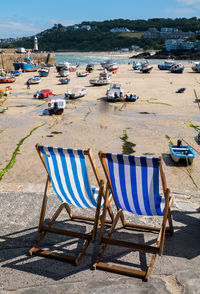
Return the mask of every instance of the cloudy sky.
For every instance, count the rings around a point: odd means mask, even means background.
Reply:
[[[125,1],[117,0],[46,0],[13,0],[5,1],[1,0],[1,9],[0,26],[0,38],[14,37],[31,36],[53,26],[56,23],[60,23],[64,25],[69,25],[82,22],[87,20],[90,21],[94,20],[99,21],[119,18],[130,19],[135,19],[164,18],[171,17],[169,18],[185,17],[189,18],[195,16],[200,18],[200,0],[123,0]]]

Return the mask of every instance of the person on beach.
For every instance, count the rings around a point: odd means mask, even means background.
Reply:
[[[26,83],[27,87],[27,89],[30,89],[30,80],[28,79]]]

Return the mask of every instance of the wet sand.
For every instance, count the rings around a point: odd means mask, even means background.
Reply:
[[[70,73],[70,85],[60,85],[58,76],[55,68],[51,68],[50,75],[42,79],[40,85],[32,85],[28,90],[25,84],[27,79],[36,73],[23,73],[12,86],[13,90],[4,104],[0,108],[4,107],[8,108],[5,112],[0,114],[0,170],[6,167],[11,158],[13,153],[21,139],[29,134],[32,129],[45,123],[45,125],[39,128],[29,137],[23,143],[14,165],[3,177],[0,183],[0,191],[27,191],[36,192],[43,191],[46,177],[45,171],[34,147],[36,143],[40,144],[84,149],[91,147],[101,174],[103,174],[98,158],[98,151],[121,153],[123,145],[122,137],[125,130],[131,143],[136,143],[134,155],[162,156],[164,167],[169,188],[174,192],[191,194],[198,193],[200,185],[199,181],[200,165],[199,153],[200,147],[196,141],[197,131],[188,125],[191,124],[200,126],[200,111],[198,105],[195,101],[194,88],[200,99],[200,91],[199,87],[200,75],[191,71],[191,64],[187,64],[183,74],[173,74],[167,71],[158,71],[156,64],[150,74],[143,74],[137,71],[133,71],[131,65],[120,65],[119,72],[111,77],[112,81],[120,81],[125,91],[133,92],[139,96],[139,100],[133,103],[108,103],[104,97],[108,86],[93,87],[89,84],[89,80],[99,75],[101,66],[96,66],[94,72],[84,78],[76,77],[76,73]],[[51,89],[55,94],[64,96],[64,92],[78,86],[84,86],[88,88],[88,92],[85,97],[72,101],[67,102],[66,108],[63,114],[59,116],[54,116],[45,115],[46,104],[44,100],[33,99],[33,95],[37,90],[46,89]],[[168,140],[165,135],[170,137],[173,143],[176,143],[177,139],[182,138],[197,150],[195,159],[192,166],[176,166],[169,156]],[[186,91],[181,94],[176,93],[177,88],[185,87]],[[78,69],[84,70],[85,66]]]

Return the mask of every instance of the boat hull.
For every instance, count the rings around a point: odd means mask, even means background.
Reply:
[[[179,147],[176,145],[171,145],[169,146],[171,158],[173,159],[173,161],[177,163],[181,161],[184,161],[190,165],[192,164],[194,159],[196,156],[193,150],[188,146],[183,146]]]

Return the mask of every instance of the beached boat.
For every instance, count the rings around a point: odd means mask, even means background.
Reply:
[[[114,73],[116,73],[118,71],[119,67],[117,63],[113,63],[111,64],[107,67],[107,69],[108,71]]]
[[[1,88],[0,89],[0,95],[4,95],[9,94],[12,90],[12,88],[8,86],[7,87]]]
[[[49,98],[48,105],[48,110],[50,115],[55,114],[57,115],[62,114],[65,108],[66,104],[66,102],[64,98],[55,97],[50,99]]]
[[[78,72],[76,73],[77,77],[85,77],[89,75],[89,72]]]
[[[180,88],[175,92],[178,93],[184,93],[186,89],[187,88]]]
[[[165,60],[163,64],[158,64],[158,68],[161,70],[170,70],[170,69],[175,63],[175,61],[173,60]]]
[[[200,71],[200,62],[194,62],[194,65],[192,66],[192,70],[195,72],[199,73]]]
[[[9,76],[0,76],[0,83],[11,83],[15,82],[16,78],[15,80],[15,77]]]
[[[27,57],[29,58],[25,58],[23,62],[17,62],[13,63],[15,70],[23,69],[21,70],[24,72],[28,72],[37,71],[39,69],[39,65],[38,60],[31,58]]]
[[[178,140],[177,145],[169,145],[170,153],[171,157],[176,163],[180,161],[186,161],[187,164],[192,164],[193,160],[196,156],[196,155],[192,148],[186,145],[182,145],[181,140]]]
[[[110,85],[108,89],[107,90],[106,94],[108,101],[112,101],[113,102],[118,101],[122,101],[124,97],[124,91],[121,84],[122,83],[116,82],[112,83],[110,83]]]
[[[125,95],[124,93],[123,100],[125,102],[134,102],[139,99],[139,96],[135,95],[137,94],[130,93],[126,93]]]
[[[64,63],[60,63],[56,65],[57,72],[61,72],[60,71],[63,67],[67,68],[69,72],[75,72],[78,66],[73,66],[71,63],[67,62],[62,62]]]
[[[69,84],[70,82],[70,78],[66,77],[67,78],[61,78],[58,80],[62,83],[60,84]]]
[[[89,83],[95,86],[99,86],[106,85],[110,83],[110,78],[109,76],[107,77],[101,77],[94,79],[89,80]]]
[[[86,70],[86,71],[90,73],[93,72],[94,68],[94,63],[89,63],[88,65],[87,63]]]
[[[52,91],[48,89],[43,89],[45,90],[38,91],[34,94],[34,98],[41,99],[48,98],[46,97],[53,96],[54,95]]]
[[[70,74],[68,67],[65,66],[59,70],[59,73],[61,77],[65,77],[69,76],[69,72]]]
[[[41,80],[41,77],[37,76],[33,77],[29,79],[30,84],[39,84]]]
[[[19,76],[19,74],[20,76],[22,72],[21,68],[20,70],[10,71],[10,74],[15,77]]]
[[[139,70],[141,68],[142,64],[139,62],[133,61],[133,66],[132,64],[133,70]]]
[[[65,94],[65,98],[68,99],[75,99],[83,97],[87,94],[88,91],[89,90],[84,87],[80,88],[75,88],[70,91],[66,92]]]
[[[178,64],[174,64],[170,69],[171,73],[183,73],[184,69],[184,66],[180,63],[176,63]]]
[[[41,77],[47,77],[49,75],[50,69],[47,67],[43,67],[39,69],[38,72]]]
[[[144,64],[143,63],[140,69],[141,72],[144,73],[150,73],[152,70],[153,68],[154,67],[147,63]]]

